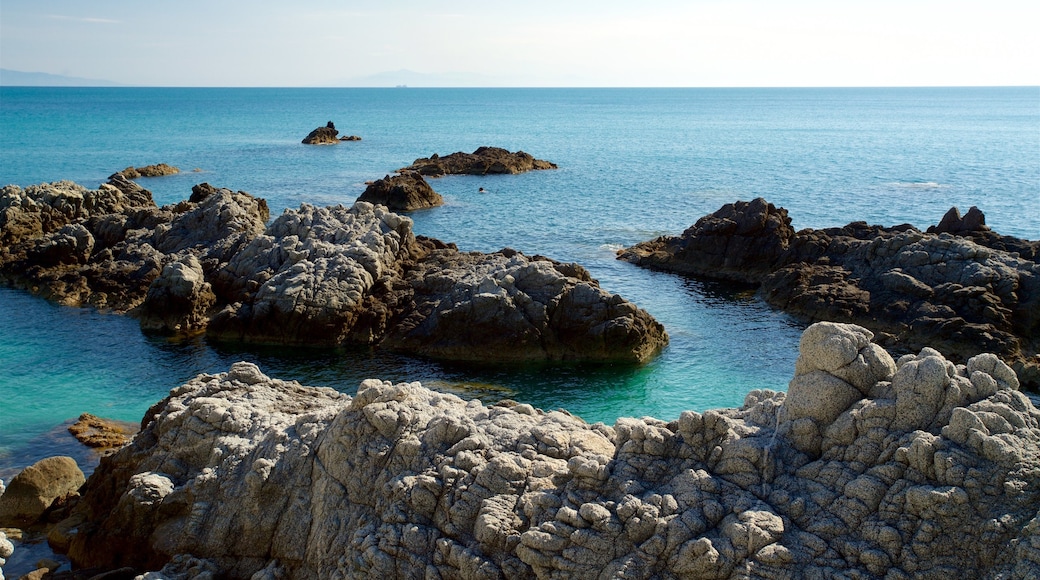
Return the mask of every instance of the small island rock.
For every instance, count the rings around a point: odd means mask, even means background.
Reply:
[[[317,128],[310,132],[302,141],[303,144],[315,144],[319,145],[326,144],[335,144],[339,142],[337,138],[339,132],[335,127],[333,122],[329,121],[326,126]]]
[[[397,171],[414,171],[426,176],[435,177],[451,174],[485,175],[490,174],[516,174],[534,170],[557,169],[556,165],[550,162],[536,159],[526,152],[518,151],[514,153],[502,148],[492,147],[480,147],[472,153],[457,152],[443,157],[435,154],[428,158],[416,159],[413,164]]]
[[[149,165],[141,167],[128,167],[117,173],[128,179],[136,179],[142,177],[155,177],[171,175],[179,173],[181,169],[164,163],[159,164]],[[110,179],[117,175],[113,174]]]
[[[420,173],[413,172],[406,172],[392,176],[388,175],[370,184],[357,200],[385,206],[394,211],[411,211],[443,205],[443,199],[425,180]]]

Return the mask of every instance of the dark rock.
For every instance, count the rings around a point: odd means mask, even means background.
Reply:
[[[619,253],[619,258],[645,267],[745,283],[761,283],[766,276],[775,270],[795,234],[786,210],[777,208],[760,197],[752,201],[727,204],[713,214],[701,218],[679,237],[663,237],[628,248]]]
[[[337,138],[338,134],[338,130],[336,130],[331,120],[325,127],[319,127],[310,132],[302,141],[303,144],[335,144],[339,142]]]
[[[355,135],[351,135],[347,136],[344,136],[339,138],[340,141],[360,141],[363,139],[359,136]]]
[[[114,179],[118,174],[129,180],[136,179],[142,177],[156,177],[176,174],[180,172],[180,168],[163,163],[158,164],[139,167],[128,167],[123,170],[112,175],[109,179]]]
[[[394,211],[410,211],[438,206],[443,204],[443,199],[425,180],[418,172],[407,172],[392,176],[387,176],[370,184],[357,200],[385,206]]]
[[[810,321],[827,320],[857,323],[872,330],[889,346],[906,352],[932,345],[962,361],[983,351],[998,353],[1010,364],[1021,364],[1027,375],[1035,365],[1040,347],[1040,265],[1036,260],[1038,243],[999,235],[986,228],[983,213],[974,207],[962,218],[953,207],[938,225],[925,234],[906,224],[888,228],[855,221],[843,227],[793,232],[786,211],[759,200],[729,204],[699,221],[680,236],[660,238],[620,251],[618,258],[647,267],[691,275],[756,284],[762,297],[772,305]]]
[[[428,158],[418,158],[411,165],[397,171],[414,171],[426,176],[437,177],[448,174],[468,174],[475,175],[498,174],[516,174],[532,170],[557,169],[556,165],[550,162],[536,159],[528,153],[521,151],[513,153],[501,148],[491,147],[480,147],[472,153],[457,152],[443,157],[435,154]]]

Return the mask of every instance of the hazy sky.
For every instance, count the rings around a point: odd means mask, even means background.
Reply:
[[[511,86],[837,86],[1040,85],[1040,3],[1035,0],[936,1],[928,0],[789,0],[784,2],[759,0],[495,1],[358,1],[180,0],[160,3],[137,0],[3,0],[0,6],[0,68],[109,80],[130,85],[210,86],[321,86],[364,83],[367,76],[404,69],[432,75],[426,82],[454,85]]]

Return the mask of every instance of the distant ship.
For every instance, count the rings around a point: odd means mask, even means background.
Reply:
[[[398,84],[400,85],[396,85],[395,88],[407,88],[409,87],[405,84]]]

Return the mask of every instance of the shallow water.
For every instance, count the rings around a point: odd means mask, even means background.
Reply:
[[[643,366],[539,365],[484,367],[445,364],[366,350],[267,349],[216,344],[203,340],[173,342],[141,334],[135,320],[90,310],[58,307],[14,290],[0,289],[0,474],[52,453],[57,444],[42,435],[83,412],[134,421],[172,388],[201,372],[223,372],[236,360],[254,361],[269,375],[351,392],[365,378],[414,381],[488,401],[507,397],[548,409],[562,407],[589,421],[613,422],[619,415],[676,418],[681,411],[739,405],[751,388],[784,389],[791,375],[802,324],[763,305],[744,289],[648,271],[614,260],[616,249],[664,234],[676,234],[725,203],[760,196],[789,209],[796,228],[836,226],[858,219],[887,225],[908,222],[922,228],[937,222],[949,207],[978,205],[998,232],[1036,239],[1040,234],[1040,89],[42,89],[0,87],[0,183],[29,184],[68,178],[93,188],[124,166],[167,162],[186,170],[179,175],[140,180],[162,205],[188,197],[193,184],[205,181],[267,198],[273,215],[300,204],[351,204],[370,181],[422,157],[491,145],[527,151],[561,168],[512,176],[451,176],[430,181],[447,205],[411,214],[417,233],[457,243],[464,250],[493,251],[505,247],[583,264],[608,289],[647,309],[667,327],[672,343],[658,358]],[[364,140],[317,148],[298,143],[310,130],[332,119],[343,134],[359,134]]]

